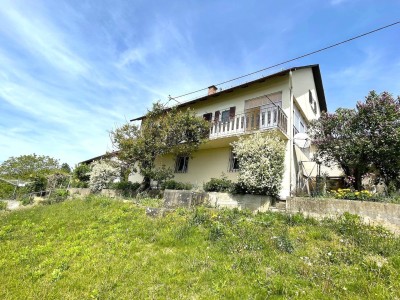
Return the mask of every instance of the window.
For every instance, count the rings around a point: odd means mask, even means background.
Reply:
[[[226,110],[222,112],[222,116],[221,119],[222,123],[225,123],[229,121],[229,110]]]
[[[232,150],[230,154],[229,165],[229,172],[235,172],[239,171],[239,163],[238,159]]]
[[[312,109],[314,113],[315,115],[317,110],[316,104],[316,101],[313,96],[311,90],[309,90],[309,102]]]
[[[293,130],[293,134],[301,133],[305,133],[307,130],[307,126],[305,121],[297,107],[295,106],[293,111],[294,119]]]
[[[187,173],[189,157],[187,156],[178,156],[176,159],[175,169],[175,173]]]
[[[214,118],[214,122],[217,123],[219,122],[220,112],[221,111],[215,111]]]
[[[299,129],[301,133],[303,133],[307,130],[305,130],[305,124],[304,126],[303,122],[300,121],[300,129]]]
[[[218,122],[221,121],[222,123],[226,123],[235,118],[235,115],[236,107],[231,107],[228,109],[222,110],[222,112],[218,111],[215,112],[214,122]],[[220,117],[221,115],[221,119],[220,121]]]
[[[212,118],[212,113],[205,113],[207,114],[203,114],[203,119],[207,121],[211,122]]]

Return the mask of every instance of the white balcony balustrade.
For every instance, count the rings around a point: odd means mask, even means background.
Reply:
[[[271,106],[269,107],[257,107],[243,113],[237,114],[235,116],[224,121],[220,120],[211,122],[210,135],[210,139],[214,139],[234,135],[242,134],[257,131],[262,131],[276,128],[280,129],[283,133],[287,134],[287,116],[279,106]]]

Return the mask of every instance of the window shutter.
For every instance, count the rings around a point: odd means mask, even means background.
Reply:
[[[235,113],[236,107],[230,107],[229,111],[229,115],[230,119],[233,119],[235,117]]]
[[[218,122],[219,120],[220,115],[220,111],[215,111],[215,113],[214,122]]]

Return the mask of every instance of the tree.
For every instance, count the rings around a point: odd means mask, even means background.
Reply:
[[[27,180],[31,177],[50,174],[54,171],[59,170],[59,160],[46,156],[32,154],[30,155],[24,155],[16,157],[11,157],[5,161],[0,165],[0,175],[8,178],[21,179]]]
[[[91,169],[89,165],[85,164],[80,164],[76,166],[75,167],[73,171],[73,186],[76,187],[87,188],[89,183],[90,177],[90,173]]]
[[[61,171],[66,172],[64,173],[70,174],[71,172],[71,167],[67,164],[69,163],[63,163],[61,166]]]
[[[362,176],[368,172],[376,172],[388,183],[394,180],[398,182],[400,170],[400,98],[394,99],[389,93],[385,92],[379,95],[375,91],[371,91],[364,102],[358,102],[355,109],[338,108],[334,114],[323,113],[320,119],[315,121],[311,124],[309,132],[318,149],[315,158],[328,165],[337,164],[342,168],[345,174],[356,189],[360,189]]]
[[[248,137],[242,137],[236,142],[232,142],[233,150],[239,162],[239,170],[238,183],[245,192],[253,194],[261,194],[274,196],[278,196],[281,186],[284,169],[285,143],[274,133],[267,132],[263,134],[257,133]]]
[[[196,116],[193,110],[189,109],[183,110],[179,110],[176,108],[166,109],[159,103],[155,103],[145,116],[140,127],[130,123],[126,124],[110,132],[111,141],[118,152],[118,158],[124,165],[132,170],[137,165],[141,174],[144,178],[142,183],[141,190],[149,188],[151,180],[157,172],[155,165],[155,161],[156,157],[169,153],[176,155],[189,155],[194,151],[205,141],[209,131],[209,123],[201,118]]]
[[[397,185],[399,184],[400,168],[400,97],[394,100],[393,96],[386,92],[379,95],[373,90],[366,98],[365,103],[357,102],[357,110],[358,112],[357,121],[360,126],[361,135],[364,139],[367,154],[367,158],[379,172],[380,177],[388,184],[392,181],[397,181]]]

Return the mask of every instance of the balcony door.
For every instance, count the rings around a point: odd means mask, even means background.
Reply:
[[[258,107],[254,107],[252,108],[246,109],[245,114],[245,131],[250,131],[259,130],[260,128],[260,116],[261,108],[259,105]]]

